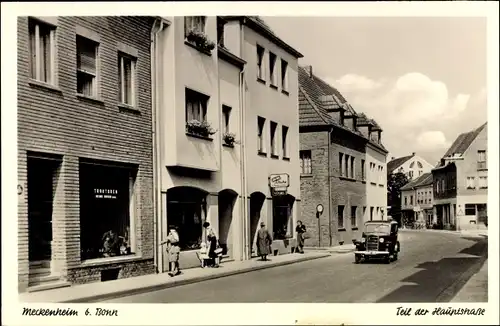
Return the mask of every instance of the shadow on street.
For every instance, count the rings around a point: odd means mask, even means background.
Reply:
[[[408,277],[400,281],[414,284],[404,285],[385,296],[376,302],[381,303],[410,302],[449,302],[470,278],[475,273],[477,273],[488,256],[488,246],[487,237],[479,238],[463,238],[469,240],[476,242],[473,245],[460,251],[459,253],[477,256],[480,257],[462,257],[444,258],[436,262],[427,262],[417,265],[416,268],[423,269]]]

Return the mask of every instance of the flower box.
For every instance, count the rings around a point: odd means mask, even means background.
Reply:
[[[186,123],[186,132],[190,134],[196,135],[204,137],[208,137],[216,133],[216,130],[213,129],[210,124],[206,121],[191,120]]]
[[[234,147],[234,144],[240,143],[235,139],[235,134],[233,133],[225,132],[223,135],[223,140],[226,145],[232,147]]]
[[[186,40],[197,47],[198,48],[203,51],[209,52],[210,53],[215,47],[215,43],[209,40],[205,33],[197,31],[191,30],[186,37]]]

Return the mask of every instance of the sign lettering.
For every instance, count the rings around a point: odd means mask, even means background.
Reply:
[[[274,174],[269,176],[269,186],[272,188],[287,188],[289,185],[289,175],[285,173],[281,174]]]
[[[114,189],[110,189],[94,188],[94,192],[95,198],[102,199],[115,199],[117,198],[118,190]]]

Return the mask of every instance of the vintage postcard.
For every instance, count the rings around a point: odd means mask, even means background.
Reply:
[[[498,324],[498,3],[478,2],[213,3],[2,3],[2,323],[6,325],[311,325]]]

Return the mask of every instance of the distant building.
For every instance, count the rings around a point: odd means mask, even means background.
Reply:
[[[428,226],[432,226],[433,214],[433,192],[432,173],[428,172],[410,182],[401,188],[401,208],[403,217],[413,222],[423,222]]]
[[[487,122],[472,131],[460,134],[442,158],[438,166],[432,170],[434,189],[434,223],[441,225],[445,228],[453,228],[465,229],[477,226],[484,223],[487,217],[488,174],[487,157]]]
[[[413,152],[412,155],[397,158],[393,157],[391,159],[387,164],[387,174],[403,173],[411,180],[419,177],[426,173],[430,172],[434,166],[426,161],[425,159]]]
[[[362,114],[358,114],[337,90],[313,74],[312,67],[299,67],[300,158],[301,164],[301,196],[303,201],[301,218],[312,236],[307,242],[310,246],[327,246],[350,242],[361,235],[363,222],[368,220],[385,219],[387,198],[386,183],[386,161],[387,151],[382,144],[381,139],[382,131],[376,122]],[[317,215],[316,208],[320,203],[324,208],[323,214]]]

